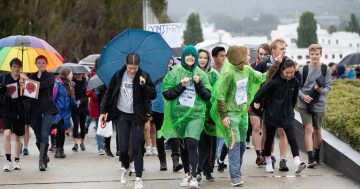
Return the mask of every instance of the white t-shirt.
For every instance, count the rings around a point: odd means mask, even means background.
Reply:
[[[129,77],[127,71],[123,74],[120,90],[119,96],[117,104],[117,108],[121,111],[127,113],[134,113],[133,104],[133,83],[134,77]]]

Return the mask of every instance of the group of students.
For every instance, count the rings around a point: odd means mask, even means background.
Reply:
[[[331,89],[331,76],[329,68],[325,67],[325,75],[320,62],[322,48],[316,44],[309,46],[310,64],[298,70],[295,62],[285,56],[286,42],[278,38],[269,45],[265,44],[259,46],[257,60],[251,65],[249,48],[242,46],[230,46],[227,53],[223,47],[216,47],[210,52],[215,64],[212,64],[210,54],[207,50],[197,49],[191,45],[184,48],[180,64],[174,65],[172,59],[169,63],[167,74],[159,80],[153,83],[148,73],[140,68],[141,59],[137,53],[130,53],[126,58],[124,67],[115,73],[102,96],[93,100],[94,94],[88,91],[90,98],[90,112],[95,101],[98,106],[100,115],[91,116],[102,124],[111,121],[116,129],[118,150],[121,163],[121,184],[127,184],[130,170],[130,163],[134,162],[136,178],[135,189],[143,188],[142,176],[144,160],[144,128],[149,119],[153,122],[157,131],[156,143],[161,170],[167,170],[166,156],[164,144],[164,138],[171,147],[174,172],[184,169],[185,174],[180,183],[183,187],[199,188],[200,180],[215,181],[212,175],[216,159],[218,164],[218,169],[221,173],[227,166],[223,161],[228,154],[231,186],[243,186],[241,167],[245,150],[248,125],[252,127],[253,143],[257,157],[255,162],[259,166],[265,165],[266,172],[274,173],[275,159],[272,155],[274,136],[277,131],[280,137],[280,171],[289,171],[286,162],[286,154],[287,142],[290,145],[295,165],[295,172],[299,173],[307,167],[300,159],[293,123],[294,117],[294,109],[297,104],[304,125],[306,146],[309,158],[308,167],[312,168],[320,162],[321,125],[326,105],[326,95]],[[40,82],[40,91],[38,99],[28,99],[31,103],[19,103],[23,98],[6,99],[6,108],[17,108],[13,111],[2,111],[2,116],[5,126],[5,136],[9,138],[11,129],[17,136],[22,136],[23,132],[18,132],[20,121],[26,121],[28,116],[36,136],[36,143],[40,151],[39,162],[39,170],[45,170],[49,159],[47,155],[48,141],[51,125],[57,125],[56,144],[58,156],[63,157],[64,132],[69,126],[71,113],[69,107],[80,108],[87,97],[76,98],[76,86],[71,85],[72,77],[71,70],[63,68],[57,78],[46,72],[46,57],[37,57],[36,62],[39,71],[28,77]],[[20,73],[21,61],[10,63],[12,71],[7,77],[5,84],[18,82],[20,87],[27,76]],[[12,104],[30,104],[29,108],[16,107]],[[313,153],[312,133],[314,129],[315,153]],[[5,150],[8,162],[9,147],[5,143]],[[83,137],[81,139],[80,149],[85,149]],[[7,115],[6,112],[17,112],[13,115]],[[6,93],[6,88],[1,88],[1,93]],[[79,117],[84,117],[80,110]],[[18,153],[15,161],[19,160]],[[321,85],[317,81],[322,80]],[[74,148],[78,147],[76,142]]]

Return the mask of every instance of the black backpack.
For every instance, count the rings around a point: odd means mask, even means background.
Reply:
[[[305,65],[303,68],[302,82],[301,87],[303,86],[307,78],[309,69],[309,65]],[[325,78],[327,71],[327,65],[323,64],[321,64],[321,73],[324,78]]]

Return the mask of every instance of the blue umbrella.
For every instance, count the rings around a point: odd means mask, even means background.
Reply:
[[[124,66],[126,57],[129,53],[135,52],[139,54],[141,63],[140,64],[141,69],[142,69],[149,73],[153,83],[162,77],[166,74],[166,69],[173,51],[159,33],[152,32],[136,29],[127,29],[109,42],[106,46],[103,47],[99,62],[99,65],[96,72],[97,74],[107,87],[109,84],[111,79],[116,72]]]

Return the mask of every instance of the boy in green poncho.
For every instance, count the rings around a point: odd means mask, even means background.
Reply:
[[[209,101],[207,104],[207,109],[205,117],[204,130],[201,134],[201,137],[199,143],[199,165],[197,171],[199,180],[201,177],[202,172],[206,181],[214,181],[214,177],[212,175],[214,167],[216,149],[217,141],[215,126],[214,122],[210,117],[211,102]],[[215,69],[211,68],[210,53],[203,49],[198,49],[199,63],[199,68],[204,71],[207,75],[211,86],[213,86],[218,78],[219,74]]]
[[[181,158],[184,166],[185,176],[180,184],[182,186],[189,186],[193,188],[198,188],[198,183],[196,179],[197,173],[197,167],[199,162],[198,147],[198,142],[204,126],[206,109],[206,102],[210,100],[211,96],[211,87],[207,76],[198,66],[198,54],[194,46],[191,45],[184,48],[181,59],[181,64],[173,67],[172,71],[168,72],[163,81],[162,93],[165,100],[164,115],[164,120],[162,128],[158,133],[158,137],[163,137],[167,139],[172,138],[178,138],[182,139]]]
[[[229,168],[232,186],[240,186],[244,183],[241,179],[240,174],[242,159],[245,149],[245,143],[248,124],[248,115],[247,111],[250,103],[249,99],[253,85],[257,85],[265,81],[267,75],[256,71],[246,64],[249,64],[250,57],[248,48],[243,46],[231,46],[228,51],[227,56],[229,62],[226,62],[222,70],[221,75],[214,87],[211,101],[213,105],[211,109],[210,114],[216,124],[216,132],[218,137],[223,137],[226,145],[229,149]]]

